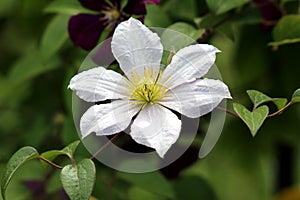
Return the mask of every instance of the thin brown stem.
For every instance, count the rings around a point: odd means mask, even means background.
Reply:
[[[240,118],[236,113],[226,109],[222,107],[217,106],[216,108],[219,110],[226,112],[226,113],[236,117],[239,118]]]
[[[54,167],[58,169],[62,169],[64,167],[61,167],[61,166],[54,163],[48,160],[41,156],[38,157],[38,158],[43,161]]]
[[[70,159],[72,163],[72,164],[74,167],[77,166],[75,159],[72,157],[70,157]]]
[[[281,109],[273,113],[268,115],[267,117],[271,117],[275,116],[279,114],[285,110],[293,104],[293,102],[291,101],[287,104]]]
[[[115,135],[108,141],[94,154],[88,159],[92,160],[93,159],[107,147],[122,134],[120,133],[122,132],[118,133]]]

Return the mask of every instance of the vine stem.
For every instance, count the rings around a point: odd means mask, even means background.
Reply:
[[[106,148],[114,141],[121,135],[121,132],[120,132],[116,134],[108,141],[95,153],[88,159],[92,160],[93,159]]]
[[[38,158],[43,161],[58,169],[62,169],[64,167],[61,167],[61,166],[54,163],[48,160],[41,156],[38,157]]]
[[[279,114],[285,110],[293,104],[293,102],[291,101],[287,104],[281,109],[273,113],[268,115],[267,117],[271,117],[275,116]]]
[[[219,110],[223,111],[229,114],[238,118],[240,118],[236,113],[226,109],[222,107],[217,106],[216,108]]]
[[[273,113],[268,115],[267,117],[270,118],[268,117],[273,117],[281,113],[293,104],[295,102],[290,101],[288,104],[279,110]],[[225,112],[229,114],[238,118],[240,118],[236,113],[226,109],[222,107],[218,107],[220,106],[216,107],[217,109]]]

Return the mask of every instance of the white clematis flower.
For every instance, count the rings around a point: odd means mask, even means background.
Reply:
[[[228,88],[224,83],[218,80],[206,79],[198,79],[206,74],[215,61],[215,54],[220,51],[213,46],[204,44],[197,44],[186,47],[177,52],[173,57],[171,62],[164,71],[160,70],[160,65],[163,51],[163,47],[157,34],[152,32],[138,20],[131,18],[122,23],[117,27],[113,36],[111,46],[113,55],[119,63],[122,70],[125,74],[125,76],[113,71],[100,67],[94,68],[78,74],[71,79],[69,87],[76,92],[79,97],[88,102],[96,102],[111,99],[111,103],[96,105],[89,108],[82,117],[80,123],[80,127],[83,138],[93,132],[100,136],[114,134],[123,131],[132,123],[129,134],[136,142],[155,149],[159,156],[163,157],[170,147],[178,139],[181,128],[181,121],[169,108],[191,118],[196,118],[210,112],[225,98],[231,98]],[[132,122],[133,116],[137,117]]]

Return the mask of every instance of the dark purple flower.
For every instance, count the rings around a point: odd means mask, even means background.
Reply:
[[[278,5],[277,5],[275,1],[265,0],[253,0],[253,1],[259,9],[263,20],[262,25],[263,29],[266,30],[270,30],[278,21],[284,14],[284,10]]]
[[[122,8],[120,4],[120,0],[79,0],[82,6],[88,9],[99,12],[99,14],[79,14],[71,17],[68,27],[69,34],[71,39],[76,46],[79,46],[86,50],[90,50],[94,48],[97,44],[102,32],[106,29],[110,30],[109,36],[111,36],[115,28],[119,23],[128,19],[132,15],[138,15],[140,20],[143,20],[143,18],[146,14],[146,9],[145,4],[151,3],[158,4],[161,0],[128,0],[127,4]]]

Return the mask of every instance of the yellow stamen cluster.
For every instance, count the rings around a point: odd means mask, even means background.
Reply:
[[[163,86],[160,82],[162,76],[162,72],[153,72],[152,68],[144,69],[144,71],[143,77],[142,77],[136,72],[131,73],[130,80],[130,94],[131,94],[130,98],[133,102],[133,104],[142,104],[143,108],[147,105],[150,104],[154,104],[159,103],[159,102],[162,98],[166,97],[166,93],[168,89],[163,87]]]
[[[108,1],[107,2],[108,6],[104,7],[104,10],[101,11],[102,15],[103,13],[104,15],[105,16],[100,19],[106,19],[108,24],[112,24],[116,23],[119,18],[120,18],[121,14],[117,6],[112,3]]]
[[[112,9],[107,11],[101,11],[104,13],[105,17],[109,22],[113,22],[118,20],[120,16],[120,12],[116,9]]]

